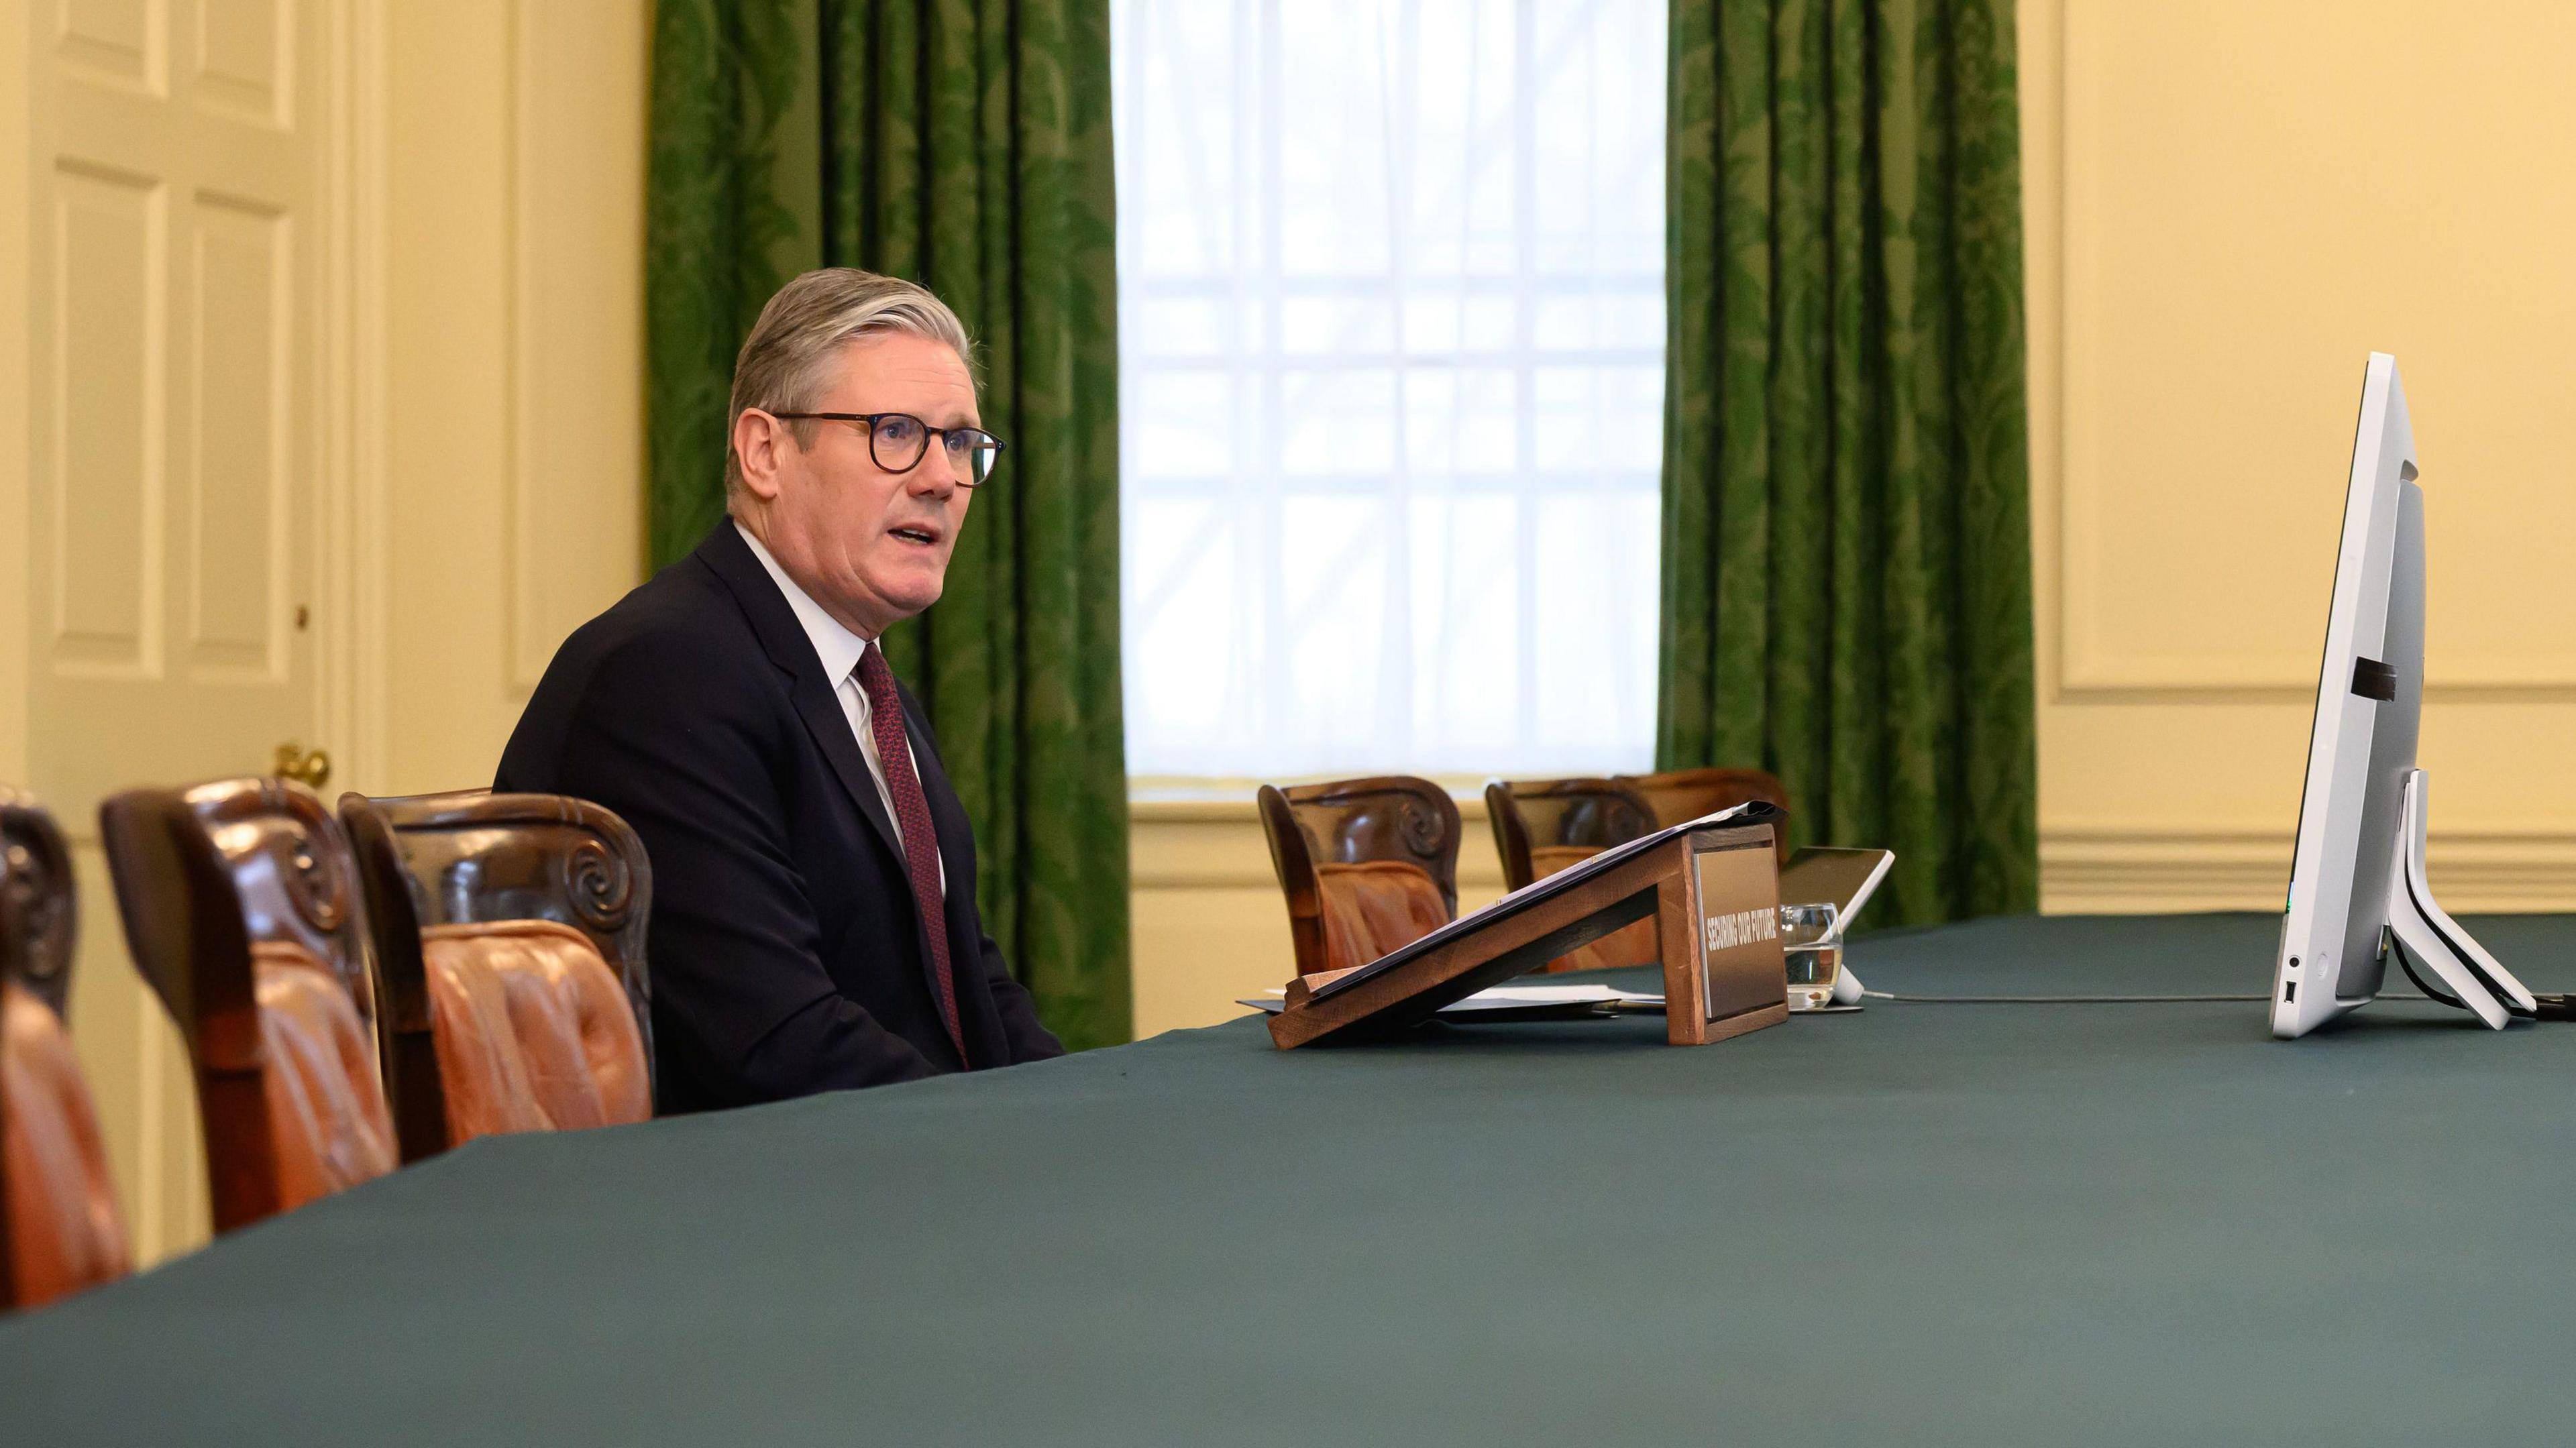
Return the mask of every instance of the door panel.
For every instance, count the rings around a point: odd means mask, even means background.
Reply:
[[[90,78],[122,82],[137,89],[158,93],[166,73],[166,0],[55,0],[49,5],[40,0],[40,9],[53,12],[51,47],[39,45],[40,55],[49,48],[66,69],[87,72]]]
[[[51,311],[81,324],[55,329],[50,346],[51,467],[39,467],[39,494],[51,512],[51,607],[38,610],[52,621],[45,660],[54,677],[147,681],[159,675],[164,426],[163,359],[166,233],[163,187],[150,178],[64,160],[53,167]]]
[[[197,298],[191,393],[196,425],[189,493],[191,599],[187,632],[188,678],[202,684],[284,683],[288,665],[286,536],[294,479],[290,461],[292,426],[288,341],[294,335],[293,266],[286,216],[256,206],[201,196],[195,209],[192,288]]]
[[[195,0],[197,41],[193,73],[200,105],[208,111],[229,113],[243,120],[285,128],[291,124],[289,79],[294,59],[294,5],[288,0]]]

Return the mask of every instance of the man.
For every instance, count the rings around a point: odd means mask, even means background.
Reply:
[[[618,812],[639,832],[653,867],[649,949],[660,1111],[673,1114],[999,1066],[1062,1054],[979,921],[974,841],[919,704],[894,681],[876,642],[885,629],[933,604],[972,497],[1003,446],[980,428],[968,337],[948,307],[914,284],[846,268],[800,275],[769,301],[736,360],[726,478],[728,515],[695,550],[574,633],[556,654],[505,750],[495,788],[582,796]]]

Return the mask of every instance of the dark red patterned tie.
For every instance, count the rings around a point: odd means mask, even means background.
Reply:
[[[870,706],[870,723],[904,850],[911,890],[928,938],[942,1019],[962,1064],[967,1060],[959,1019],[944,912],[940,857],[929,809],[909,748],[894,678],[876,643],[870,642],[854,672]]]

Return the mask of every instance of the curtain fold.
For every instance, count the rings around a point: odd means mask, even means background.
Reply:
[[[983,422],[1010,447],[996,479],[976,496],[938,604],[884,639],[889,661],[921,698],[978,837],[983,917],[1053,1029],[1075,1049],[1129,1038],[1127,818],[1119,648],[1115,242],[1107,0],[660,0],[656,28],[647,258],[652,529],[656,565],[685,553],[721,513],[724,414],[734,352],[771,291],[798,268],[854,265],[922,282],[955,309],[976,341]]]
[[[1759,762],[1790,784],[1795,841],[1891,847],[1898,856],[1879,923],[1921,922],[2037,907],[2036,790],[2025,364],[2012,0],[1673,0],[1669,54],[1668,323],[1659,767]]]

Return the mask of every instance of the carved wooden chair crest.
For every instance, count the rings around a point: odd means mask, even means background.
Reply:
[[[207,1152],[215,1230],[228,1231],[384,1174],[395,1166],[393,1128],[382,1083],[375,994],[366,963],[357,875],[346,840],[325,806],[304,786],[275,778],[240,778],[175,790],[138,790],[114,796],[101,807],[102,831],[128,944],[141,972],[177,1024],[193,1064]]]

